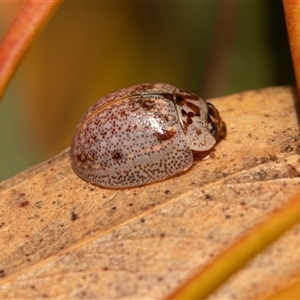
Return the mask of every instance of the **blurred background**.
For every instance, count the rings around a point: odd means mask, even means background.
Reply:
[[[104,2],[66,2],[62,4],[39,37],[22,63],[0,106],[0,182],[58,153],[70,145],[74,127],[85,110],[98,99],[107,93],[123,87],[144,82],[163,81],[191,91],[206,99],[269,86],[294,84],[294,78],[281,0],[261,1],[242,1],[174,1]],[[0,32],[2,37],[20,6],[21,2],[0,2]]]

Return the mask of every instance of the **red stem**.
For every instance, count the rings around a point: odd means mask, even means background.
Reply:
[[[0,45],[0,101],[13,75],[25,54],[57,8],[61,4],[62,0],[52,1],[42,1],[27,0],[24,3],[16,17],[5,35]]]

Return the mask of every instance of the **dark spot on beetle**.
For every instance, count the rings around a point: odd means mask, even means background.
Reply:
[[[155,107],[155,103],[154,101],[146,100],[138,100],[137,102],[140,106],[141,107],[146,111],[150,111],[154,109]]]
[[[143,218],[139,221],[142,223],[146,222],[145,221],[145,219]]]
[[[78,219],[79,218],[77,214],[74,212],[72,212],[71,215],[71,221],[74,221]]]
[[[169,118],[167,114],[163,114],[160,112],[155,112],[153,115],[155,119],[158,119],[162,121],[167,122],[169,121]]]
[[[165,233],[161,233],[160,236],[162,238],[163,238],[167,235]]]
[[[23,201],[19,204],[19,207],[27,207],[25,206],[29,205],[30,202],[27,200]]]
[[[92,135],[94,136],[91,136],[91,139],[95,141],[97,141],[98,137],[96,135]],[[92,143],[90,140],[89,138],[89,143]]]
[[[112,158],[116,160],[122,159],[123,157],[122,152],[117,150],[116,150],[112,152]]]
[[[196,116],[200,116],[200,110],[198,106],[193,103],[192,103],[188,101],[186,103],[187,107],[188,107],[193,111]]]
[[[163,281],[163,277],[159,277],[158,276],[157,281]]]
[[[172,102],[173,98],[173,95],[169,93],[162,93],[161,96],[162,96],[168,100],[171,100]]]
[[[30,287],[31,289],[35,289],[37,288],[33,285],[31,285]]]
[[[177,105],[182,106],[186,104],[186,99],[180,95],[176,94],[175,99]]]
[[[196,100],[200,99],[199,98],[198,96],[190,92],[183,89],[179,89],[179,92],[185,94],[185,97],[189,99]]]
[[[164,192],[165,194],[169,194],[170,192],[170,190],[165,190]]]
[[[188,129],[188,127],[194,122],[189,123],[190,121],[191,120],[186,121],[182,120],[182,128],[185,133]]]
[[[193,122],[192,118],[196,115],[192,112],[190,111],[187,113],[183,108],[181,111],[182,116],[186,118],[186,121],[185,122],[189,125],[193,123]]]
[[[109,270],[109,268],[107,267],[103,267],[104,272],[105,271]]]
[[[201,129],[197,128],[199,129],[196,129],[196,133],[197,135],[201,135],[202,133]]]
[[[5,271],[4,269],[0,269],[0,277],[2,278],[6,276]]]
[[[84,163],[88,160],[86,155],[82,154],[78,154],[80,155],[76,155],[77,162],[78,161]]]
[[[199,97],[196,95],[192,93],[189,93],[189,94],[188,98],[194,100],[199,100]]]
[[[230,219],[231,217],[231,215],[226,215],[225,217],[226,219]]]
[[[133,203],[129,203],[128,206],[133,206]]]
[[[156,137],[158,141],[162,141],[171,139],[176,133],[176,131],[172,131],[164,130],[163,128],[162,132],[157,132],[159,131],[154,132],[154,134]]]
[[[1,229],[4,225],[5,227],[5,222],[1,222],[3,223],[0,223],[0,227]]]
[[[127,114],[125,110],[121,110],[123,111],[120,111],[120,117],[127,117]]]

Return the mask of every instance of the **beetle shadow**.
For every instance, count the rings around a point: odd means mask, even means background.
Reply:
[[[215,155],[213,151],[214,149],[214,148],[207,151],[201,152],[197,152],[193,151],[193,158],[194,162],[197,162],[213,158]]]

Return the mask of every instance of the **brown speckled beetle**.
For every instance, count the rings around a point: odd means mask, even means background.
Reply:
[[[189,168],[193,161],[193,152],[204,152],[212,149],[216,142],[225,135],[226,127],[215,107],[194,94],[165,83],[145,83],[118,90],[105,96],[92,105],[83,116],[76,127],[71,146],[72,167],[79,176],[89,182],[103,187],[114,188],[120,188],[140,186],[168,178]]]

